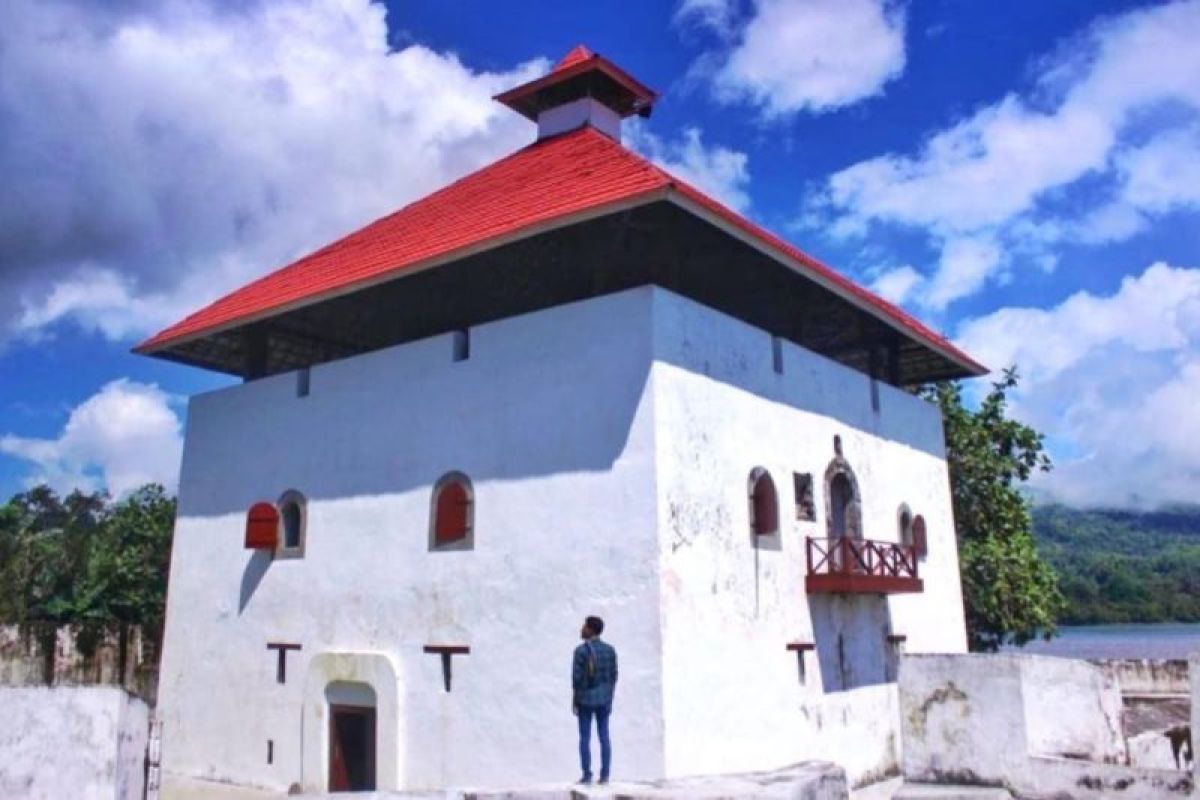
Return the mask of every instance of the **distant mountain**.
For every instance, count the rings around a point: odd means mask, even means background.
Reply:
[[[1035,505],[1032,519],[1040,550],[1057,569],[1062,589],[1068,598],[1068,610],[1061,622],[1071,624],[1179,621],[1200,622],[1200,506],[1176,506],[1153,511],[1119,510],[1078,510],[1059,505]]]

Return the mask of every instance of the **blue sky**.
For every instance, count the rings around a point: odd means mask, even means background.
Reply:
[[[230,383],[229,378],[130,355],[132,344],[197,306],[532,140],[532,125],[489,100],[493,93],[540,74],[579,41],[609,57],[664,94],[650,121],[626,126],[626,143],[909,309],[995,368],[1017,363],[1025,376],[1014,410],[1048,435],[1057,470],[1037,482],[1045,494],[1075,504],[1120,506],[1196,500],[1200,486],[1200,50],[1200,2],[886,2],[882,0],[684,0],[650,3],[369,2],[365,0],[119,0],[11,0],[0,9],[0,302],[0,497],[35,482],[125,491],[145,480],[175,482],[188,395]]]

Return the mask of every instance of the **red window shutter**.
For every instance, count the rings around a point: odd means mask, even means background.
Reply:
[[[273,503],[260,502],[253,505],[249,510],[247,516],[245,536],[245,549],[257,549],[274,550],[276,546],[279,528],[279,514]]]
[[[779,527],[778,522],[778,501],[773,481],[768,473],[763,472],[755,482],[753,494],[754,526],[754,532],[759,535],[767,535],[776,533]]]
[[[435,529],[435,541],[440,544],[461,540],[467,536],[469,527],[469,511],[470,499],[466,487],[458,481],[452,481],[441,488],[437,497]]]
[[[917,515],[912,524],[912,545],[918,556],[923,557],[927,555],[928,551],[926,524],[922,515]]]

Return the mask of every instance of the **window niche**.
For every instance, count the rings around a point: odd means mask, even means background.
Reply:
[[[431,515],[429,537],[429,551],[473,550],[474,541],[474,504],[473,487],[468,477],[460,472],[451,472],[440,478],[434,487],[431,500]]]
[[[844,455],[840,436],[834,436],[835,456],[826,469],[824,479],[825,521],[831,568],[837,571],[860,568],[861,562],[855,542],[863,539],[862,520],[862,500],[856,475]]]
[[[813,477],[811,473],[793,473],[793,477],[795,504],[795,518],[800,521],[816,521],[813,485]]]
[[[295,490],[288,490],[281,496],[276,504],[279,512],[279,534],[276,558],[301,558],[304,554],[306,538],[307,516],[307,501],[303,494]]]
[[[906,503],[902,503],[897,510],[897,515],[898,537],[900,544],[906,547],[915,547],[914,536],[914,523],[913,515],[909,507]]]
[[[763,467],[756,467],[751,471],[748,481],[750,531],[755,537],[779,535],[778,495],[773,480],[768,472]]]

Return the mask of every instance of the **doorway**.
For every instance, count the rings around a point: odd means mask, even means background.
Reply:
[[[370,791],[376,788],[375,773],[375,708],[356,706],[330,705],[330,764],[329,791]]]
[[[326,688],[329,716],[329,749],[328,758],[329,770],[328,791],[372,791],[376,789],[376,744],[377,740],[375,694],[370,685],[348,682],[334,682]]]

